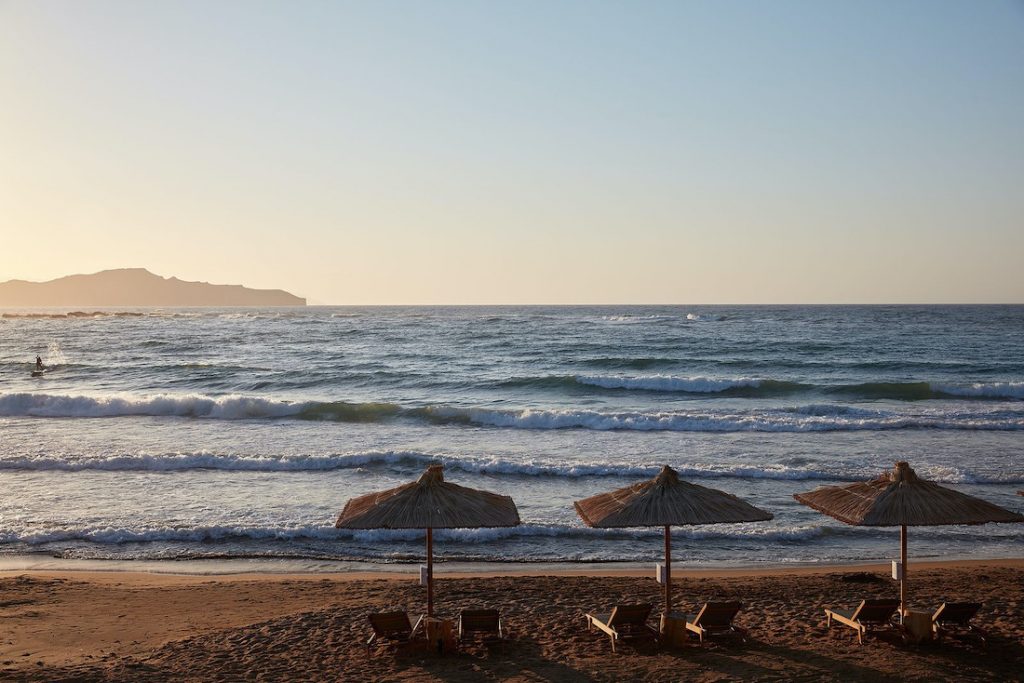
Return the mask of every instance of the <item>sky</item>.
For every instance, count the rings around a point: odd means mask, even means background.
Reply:
[[[1024,303],[1024,1],[998,0],[611,2],[601,0],[344,2],[0,0],[0,278],[39,280],[118,267],[139,267],[184,279],[283,289],[323,304],[760,303]]]

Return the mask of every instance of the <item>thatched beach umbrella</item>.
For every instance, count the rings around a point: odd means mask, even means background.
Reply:
[[[519,525],[520,521],[516,506],[510,497],[444,482],[441,465],[433,465],[428,468],[418,480],[395,488],[350,499],[336,521],[335,528],[358,529],[426,529],[428,617],[433,615],[433,529],[507,527]]]
[[[671,544],[670,527],[675,526],[766,521],[774,516],[728,493],[679,480],[677,471],[665,465],[654,479],[593,496],[574,503],[577,513],[587,525],[595,528],[664,527],[665,563],[665,615],[671,614]]]
[[[982,500],[918,478],[907,462],[897,462],[893,471],[883,473],[878,479],[839,486],[823,486],[811,492],[793,495],[796,500],[818,511],[851,525],[868,526],[900,527],[902,578],[900,582],[901,613],[905,613],[907,569],[907,526],[969,525],[997,522],[1023,522],[1023,516]]]

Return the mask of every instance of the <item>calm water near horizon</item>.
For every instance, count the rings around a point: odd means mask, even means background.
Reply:
[[[795,503],[792,494],[827,484],[868,478],[906,458],[921,475],[1020,512],[1024,505],[1024,416],[1024,306],[567,306],[563,307],[314,307],[290,309],[167,309],[86,311],[7,311],[0,320],[0,547],[0,557],[39,553],[64,558],[127,560],[281,558],[320,568],[325,561],[418,562],[423,557],[422,532],[336,531],[334,520],[347,498],[413,480],[429,462],[442,461],[450,481],[512,495],[525,524],[515,529],[438,531],[437,556],[452,561],[555,562],[656,561],[662,551],[659,530],[594,531],[577,520],[571,501],[652,476],[666,463],[696,483],[729,491],[777,515],[770,523],[676,529],[676,558],[717,565],[890,559],[899,552],[896,530],[849,527]],[[913,558],[1024,556],[1024,524],[913,529],[909,538]],[[41,378],[30,377],[31,361],[38,352],[52,369]]]

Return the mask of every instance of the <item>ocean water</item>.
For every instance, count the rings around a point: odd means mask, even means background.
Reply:
[[[906,458],[921,475],[1018,511],[1024,504],[1024,395],[1024,306],[832,307],[618,306],[614,307],[311,307],[302,309],[6,311],[0,323],[0,555],[121,560],[285,558],[315,567],[330,561],[388,563],[421,561],[424,535],[416,531],[337,531],[332,524],[347,498],[413,480],[431,462],[443,462],[448,480],[513,496],[525,524],[511,529],[440,531],[435,546],[439,560],[471,562],[654,562],[662,552],[659,529],[590,530],[575,515],[571,501],[653,476],[666,463],[692,481],[731,492],[776,514],[770,523],[676,528],[677,557],[693,564],[772,564],[889,559],[898,553],[896,530],[849,527],[794,502],[792,494],[822,485],[868,478]],[[912,529],[909,548],[914,558],[1022,556],[1024,524]],[[30,378],[30,362],[38,352],[52,368],[44,377]]]

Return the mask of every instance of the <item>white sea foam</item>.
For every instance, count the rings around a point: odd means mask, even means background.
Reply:
[[[12,530],[0,532],[0,542],[36,545],[74,541],[85,541],[98,544],[113,544],[155,542],[185,542],[194,543],[231,540],[286,541],[302,540],[347,541],[362,544],[378,544],[384,542],[419,542],[426,533],[420,529],[396,530],[381,529],[361,530],[336,529],[326,525],[292,525],[270,526],[248,525],[218,525],[190,526],[182,524],[165,526],[145,525],[136,528],[116,526],[62,526],[57,528]],[[434,531],[434,539],[442,542],[475,544],[534,537],[557,538],[643,538],[652,536],[651,529],[595,529],[583,526],[527,524],[515,527],[478,529],[446,529]],[[673,536],[693,540],[713,539],[796,542],[814,539],[826,532],[825,527],[811,526],[724,525],[699,528],[692,527],[673,529]]]
[[[917,468],[918,475],[926,479],[944,483],[965,484],[1002,484],[1007,485],[1024,483],[1024,471],[1010,469],[997,472],[981,473],[950,466],[932,465],[927,465]]]
[[[55,341],[50,341],[48,345],[46,365],[51,367],[56,366],[62,366],[67,365],[67,358],[63,351],[59,342]]]
[[[199,469],[238,471],[320,471],[363,468],[388,468],[414,471],[433,463],[442,463],[446,469],[474,474],[579,478],[588,477],[652,477],[660,470],[660,465],[642,465],[617,462],[567,464],[533,460],[519,461],[496,458],[471,458],[436,455],[415,451],[378,451],[332,455],[306,455],[271,457],[260,455],[221,454],[205,451],[192,453],[151,454],[147,453],[92,456],[45,454],[0,457],[0,470],[65,471],[177,471]],[[718,464],[684,464],[675,466],[682,476],[693,478],[722,478],[800,480],[857,478],[848,474],[774,464],[762,466]]]
[[[789,411],[722,412],[700,411],[674,412],[621,412],[609,413],[587,410],[516,410],[460,409],[438,407],[428,409],[430,414],[442,419],[465,419],[473,423],[497,427],[527,429],[571,429],[702,432],[783,432],[858,431],[876,431],[910,429],[986,430],[1024,430],[1024,414],[1016,413],[1003,414],[996,412],[970,413],[965,412],[902,414],[879,414],[874,417],[841,415],[803,415]]]
[[[614,315],[602,316],[600,319],[605,322],[614,323],[623,323],[630,324],[647,323],[657,321],[678,321],[679,317],[667,315],[631,315],[626,314],[622,315]]]
[[[944,394],[972,398],[1001,398],[1024,399],[1024,382],[993,382],[991,383],[974,383],[966,386],[946,385],[933,385],[933,389]]]
[[[320,454],[277,456],[232,454],[200,451],[192,453],[138,453],[91,456],[54,453],[0,456],[0,470],[55,471],[181,471],[205,469],[231,471],[277,472],[327,471],[349,469],[386,469],[413,474],[430,464],[440,463],[449,471],[513,477],[549,477],[575,479],[592,477],[647,478],[657,475],[662,464],[641,464],[622,462],[563,463],[534,459],[515,460],[498,458],[462,457],[413,451],[374,451],[340,454]],[[726,463],[670,463],[686,479],[757,479],[787,481],[851,481],[869,478],[878,473],[872,469],[854,468],[832,469],[790,466],[781,464],[745,465]],[[980,473],[951,467],[923,466],[917,469],[922,476],[943,483],[988,484],[1024,484],[1024,472],[1010,470],[993,473]]]
[[[162,542],[173,541],[196,542],[226,540],[234,538],[242,538],[254,540],[292,540],[302,538],[339,538],[339,533],[331,527],[305,525],[270,527],[239,525],[220,525],[198,526],[179,525],[175,526],[144,526],[137,528],[109,526],[91,526],[25,530],[21,532],[11,531],[0,533],[0,542],[20,542],[32,545],[79,540],[105,544],[114,544],[138,542]]]
[[[826,418],[840,416],[850,418],[875,419],[893,415],[881,410],[867,409],[839,404],[810,404],[787,409],[794,414]]]
[[[253,524],[231,524],[191,525],[183,523],[173,525],[143,524],[136,527],[113,525],[63,525],[8,528],[0,533],[0,543],[42,547],[53,544],[68,552],[69,544],[88,543],[92,549],[129,544],[153,544],[158,551],[167,544],[184,544],[186,556],[224,552],[238,554],[236,550],[219,550],[226,543],[244,544],[243,555],[286,554],[290,556],[320,556],[323,552],[350,557],[396,559],[419,556],[425,532],[421,530],[346,530],[323,524],[261,525]],[[649,528],[595,529],[578,525],[546,524],[525,524],[517,527],[485,529],[447,529],[434,531],[434,538],[449,553],[470,552],[469,557],[496,559],[521,559],[522,555],[505,544],[538,539],[545,548],[552,542],[578,546],[589,541],[605,549],[605,553],[587,554],[588,559],[627,559],[622,557],[608,557],[606,552],[614,552],[614,541],[657,542],[661,531]],[[863,543],[866,538],[886,539],[891,536],[891,530],[853,527],[827,522],[823,524],[781,525],[774,523],[680,527],[672,528],[672,536],[678,540],[729,544],[735,550],[738,545],[747,544],[756,549],[771,544],[806,545],[830,537],[852,537]],[[919,541],[928,538],[969,543],[978,540],[1018,543],[1024,540],[1024,533],[1008,525],[1001,529],[941,528],[916,530],[915,536]],[[404,549],[395,544],[407,544]]]
[[[845,406],[741,410],[725,409],[606,412],[592,410],[459,408],[445,405],[432,405],[419,408],[405,407],[392,404],[297,402],[236,395],[216,397],[198,395],[114,396],[108,397],[59,395],[40,393],[0,394],[0,416],[67,417],[166,416],[231,420],[248,419],[301,418],[365,423],[386,421],[397,418],[455,424],[469,424],[516,429],[568,429],[703,432],[797,432],[920,429],[979,430],[1024,430],[1024,411],[1000,409],[973,411],[936,409],[911,412],[866,411]]]
[[[178,471],[200,469],[265,472],[322,471],[373,466],[405,465],[419,468],[438,459],[429,455],[413,451],[370,452],[338,455],[306,455],[273,457],[261,455],[224,454],[205,451],[191,453],[172,453],[156,454],[146,453],[87,456],[52,454],[11,456],[0,457],[0,470],[69,471],[97,470],[102,471]]]
[[[622,477],[634,478],[654,477],[660,470],[662,465],[644,465],[619,462],[561,464],[539,461],[516,461],[497,459],[481,459],[449,458],[441,456],[431,459],[444,464],[445,468],[479,474],[500,474],[512,476],[543,476],[572,478],[595,477]],[[857,479],[855,475],[774,464],[762,466],[723,464],[681,464],[671,463],[680,475],[686,478],[699,479],[734,478],[743,479],[798,480],[830,480]]]
[[[120,396],[97,397],[93,396],[77,396],[31,393],[0,394],[0,416],[64,417],[166,416],[199,417],[219,419],[269,418],[297,415],[307,404],[243,396],[208,397],[200,395],[158,395],[146,397]]]

